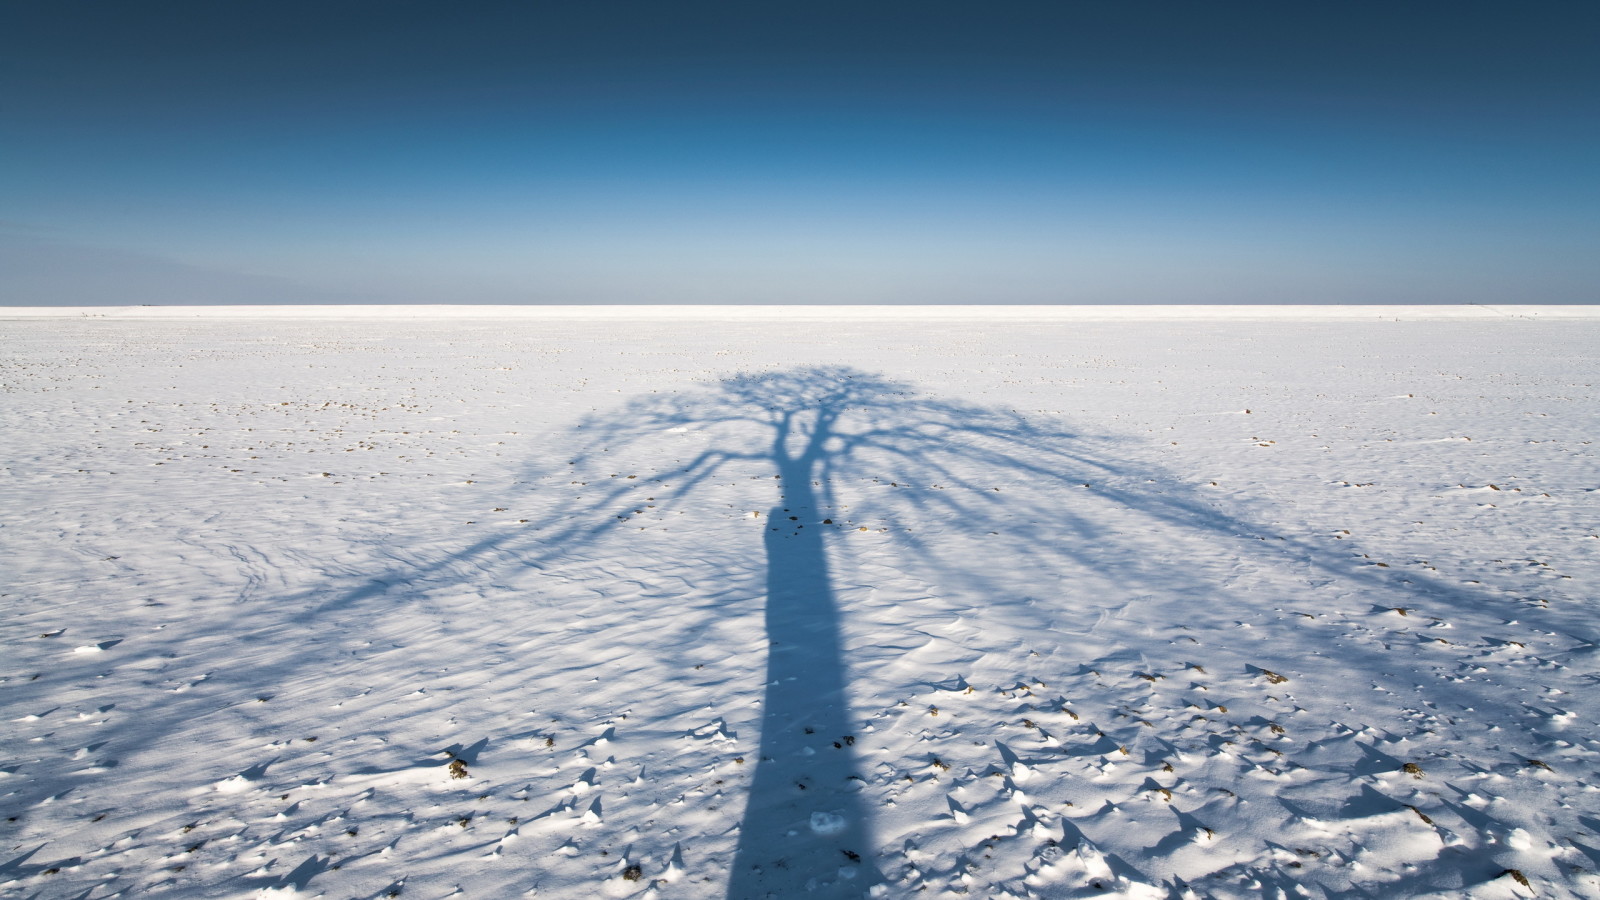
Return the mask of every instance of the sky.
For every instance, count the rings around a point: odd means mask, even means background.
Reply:
[[[227,303],[1594,303],[1600,300],[1600,9],[1594,3],[1166,3],[430,2],[399,0],[0,2],[0,305]]]

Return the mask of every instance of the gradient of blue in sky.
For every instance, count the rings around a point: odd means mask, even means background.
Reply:
[[[1596,302],[1600,291],[1600,8],[1591,4],[973,3],[797,4],[281,2],[9,3],[0,21],[0,304],[274,302],[656,303]]]

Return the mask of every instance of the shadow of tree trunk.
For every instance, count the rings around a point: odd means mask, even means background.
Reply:
[[[783,492],[782,503],[769,511],[764,536],[767,569],[765,619],[767,658],[759,757],[742,821],[727,897],[731,900],[779,896],[801,891],[814,896],[857,896],[883,879],[874,867],[871,825],[860,795],[865,783],[855,770],[854,737],[849,710],[848,674],[841,648],[840,621],[820,525],[825,518],[812,484],[837,411],[816,410],[802,452],[791,456],[787,447],[799,416],[786,411],[777,423],[773,452]]]

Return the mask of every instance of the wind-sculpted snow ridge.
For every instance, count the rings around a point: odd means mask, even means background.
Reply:
[[[1600,890],[1595,603],[1594,326],[1584,323],[1032,323],[671,323],[565,322],[14,322],[0,336],[7,505],[0,512],[5,739],[0,740],[0,892],[22,896],[1085,897],[1587,897]]]

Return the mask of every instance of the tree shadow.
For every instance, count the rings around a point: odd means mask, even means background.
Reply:
[[[579,424],[586,443],[567,465],[577,474],[636,455],[656,465],[652,501],[677,505],[736,467],[740,476],[777,486],[777,496],[764,521],[766,667],[759,757],[743,813],[727,896],[730,900],[793,895],[858,896],[884,879],[876,866],[870,814],[853,746],[851,658],[841,645],[846,623],[829,562],[849,562],[854,532],[894,530],[894,566],[929,581],[1027,601],[1005,605],[1008,615],[1034,618],[1016,625],[1050,634],[1088,636],[1142,590],[1212,595],[1206,575],[1170,564],[1185,551],[1215,555],[1221,549],[1290,560],[1373,588],[1474,599],[1453,586],[1417,579],[1398,585],[1303,541],[1272,535],[1203,501],[1171,475],[1129,470],[1109,440],[1073,433],[1056,419],[932,398],[901,382],[847,367],[809,367],[736,375],[698,390],[642,396]],[[540,540],[547,548],[589,544],[609,530],[647,520],[626,478],[612,482],[570,515],[565,528]],[[1047,572],[1073,572],[1065,601],[1034,605],[1026,595]],[[660,438],[673,433],[699,435],[700,452],[661,467]],[[720,547],[700,560],[713,571],[754,548]],[[1108,529],[1111,520],[1143,522],[1144,535]],[[1029,560],[1023,571],[1007,571],[1006,561]]]
[[[384,615],[394,586],[467,583],[494,567],[558,567],[578,554],[618,561],[632,573],[652,551],[683,556],[674,563],[702,570],[706,583],[737,581],[747,569],[763,573],[749,586],[763,597],[766,655],[759,747],[728,879],[729,900],[789,895],[859,896],[882,881],[852,702],[859,700],[862,661],[849,648],[848,596],[835,573],[863,571],[856,556],[868,552],[908,577],[970,595],[1000,598],[1013,627],[1078,641],[1086,661],[1097,648],[1083,639],[1145,591],[1194,598],[1216,595],[1206,573],[1171,563],[1189,553],[1268,556],[1397,595],[1426,595],[1463,604],[1484,602],[1483,595],[1415,574],[1399,582],[1306,541],[1283,539],[1211,505],[1177,477],[1127,463],[1112,440],[1076,433],[1057,419],[933,398],[889,378],[845,367],[808,367],[742,374],[680,392],[643,395],[585,418],[550,448],[576,447],[556,464],[531,466],[523,476],[542,507],[532,528],[504,528],[437,558],[409,560],[303,598],[294,620],[337,624],[351,615]],[[696,525],[712,522],[700,501],[719,493],[745,504],[727,516],[760,512],[761,548],[743,522],[721,542],[688,536],[670,545],[657,515],[662,509],[696,509]],[[653,653],[670,654],[714,618],[743,611],[719,600],[654,623]],[[254,675],[271,684],[310,664],[287,645]],[[281,622],[250,630],[222,621],[219,632],[274,638]],[[1380,671],[1385,661],[1351,648],[1348,664]],[[651,507],[639,499],[642,481],[624,474],[636,463],[647,469]],[[453,752],[474,763],[483,742]],[[179,723],[187,709],[174,703],[164,714]]]

